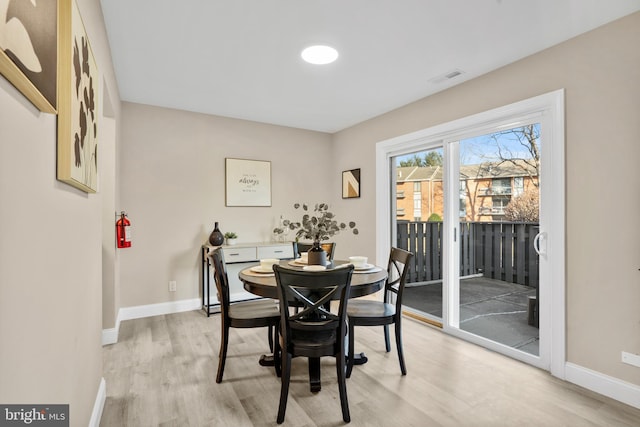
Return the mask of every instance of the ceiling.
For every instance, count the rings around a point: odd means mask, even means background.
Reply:
[[[640,0],[200,0],[101,0],[121,99],[126,101],[332,133],[486,73],[640,9]],[[307,64],[299,56],[303,48],[315,44],[330,44],[341,53],[336,63],[320,66]],[[444,76],[459,71],[459,76],[449,79]]]

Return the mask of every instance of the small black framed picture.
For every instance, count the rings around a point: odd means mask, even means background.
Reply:
[[[342,199],[355,198],[360,198],[360,191],[361,171],[358,167],[358,169],[347,170],[342,172]]]

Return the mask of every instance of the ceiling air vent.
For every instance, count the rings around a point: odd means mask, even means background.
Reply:
[[[465,72],[459,69],[455,69],[450,71],[439,76],[433,78],[428,81],[435,84],[436,84],[444,82],[455,78],[463,74]]]

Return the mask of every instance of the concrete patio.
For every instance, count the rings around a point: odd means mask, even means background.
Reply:
[[[536,296],[536,289],[531,287],[482,277],[474,277],[461,280],[460,299],[460,325],[461,329],[534,355],[539,355],[538,345],[539,337],[538,328],[528,324],[528,306],[529,296]],[[434,283],[409,283],[405,289],[403,300],[405,306],[438,318],[442,318],[442,282]]]

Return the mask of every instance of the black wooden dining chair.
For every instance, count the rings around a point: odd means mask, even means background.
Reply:
[[[350,299],[347,310],[349,326],[349,347],[347,377],[350,377],[354,362],[354,326],[384,326],[384,331],[386,351],[390,353],[389,324],[395,324],[395,335],[397,351],[402,375],[406,375],[406,369],[403,352],[401,323],[402,315],[402,298],[407,274],[409,270],[408,265],[414,255],[410,252],[392,247],[388,263],[388,277],[385,285],[383,301],[360,299]]]
[[[346,309],[349,296],[351,279],[354,267],[350,265],[343,268],[318,272],[312,272],[288,269],[275,264],[274,268],[281,310],[280,332],[282,341],[281,393],[277,419],[278,425],[284,421],[290,383],[292,358],[299,356],[314,358],[329,356],[335,357],[340,401],[344,422],[350,422],[350,417],[347,398],[346,383],[345,337],[347,332],[346,317]],[[292,300],[301,306],[301,310],[295,313],[289,309]],[[339,301],[337,311],[331,312],[330,303],[333,298]]]
[[[276,301],[272,299],[250,301],[230,302],[228,279],[222,248],[217,248],[211,256],[215,268],[214,275],[221,311],[221,338],[219,356],[219,361],[216,379],[217,384],[222,381],[225,365],[228,346],[230,328],[246,328],[269,327],[268,336],[270,349],[276,357],[279,353],[279,342],[273,337],[277,332],[277,328],[280,321],[280,312]]]
[[[297,258],[299,254],[304,253],[302,252],[307,252],[312,248],[312,244],[295,242],[294,240],[293,244],[293,248],[294,258]],[[331,243],[326,242],[320,244],[321,248],[327,253],[327,261],[333,261],[335,252],[336,243],[331,242]]]

